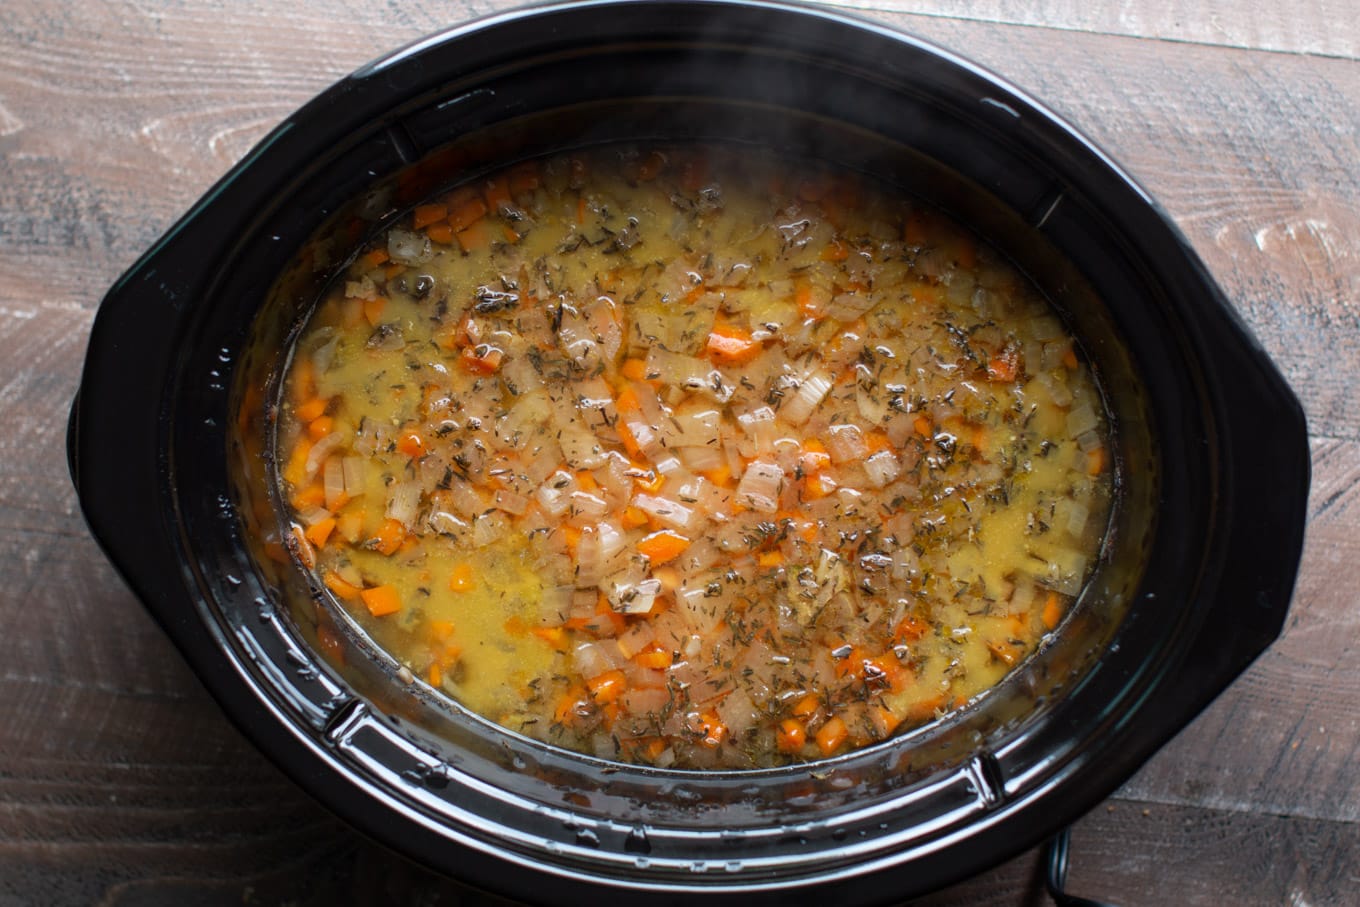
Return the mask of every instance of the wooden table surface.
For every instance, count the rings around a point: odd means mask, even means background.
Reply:
[[[229,724],[100,553],[83,524],[65,468],[62,438],[93,315],[105,290],[199,195],[277,122],[319,90],[379,53],[436,28],[503,6],[501,0],[383,3],[353,0],[17,0],[0,13],[0,731],[0,904],[467,904],[467,894],[363,839],[301,793]],[[1063,0],[850,0],[845,4],[980,61],[1055,107],[1129,168],[1173,216],[1300,395],[1312,430],[1313,480],[1306,548],[1291,614],[1283,637],[1225,694],[1109,800],[1074,826],[1071,890],[1123,904],[1360,904],[1360,259],[1360,4],[1355,0],[1129,0],[1108,4]],[[1012,905],[1045,903],[1036,886],[1037,853],[1029,853],[922,903]]]

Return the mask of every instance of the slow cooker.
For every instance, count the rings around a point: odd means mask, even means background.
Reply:
[[[1040,842],[1107,796],[1276,639],[1285,618],[1301,549],[1309,473],[1305,423],[1296,399],[1175,226],[1140,187],[1099,149],[1022,91],[948,52],[874,24],[810,7],[731,0],[591,0],[512,11],[446,30],[375,61],[324,92],[269,134],[114,285],[99,308],[68,436],[69,464],[88,523],[106,552],[235,723],[303,788],[366,834],[458,880],[527,901],[573,903],[603,896],[660,903],[900,902],[988,867]],[[356,631],[319,645],[318,626],[335,626],[335,609],[295,563],[270,558],[260,542],[279,519],[268,433],[289,340],[324,285],[365,238],[441,186],[529,156],[608,141],[694,140],[763,146],[857,170],[906,189],[975,228],[1041,286],[1076,335],[1100,380],[1117,441],[1118,501],[1099,564],[1074,610],[1036,655],[969,707],[880,745],[805,765],[749,772],[682,772],[611,763],[530,741],[476,716],[419,683]]]

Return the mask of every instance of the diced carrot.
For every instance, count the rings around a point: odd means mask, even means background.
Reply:
[[[762,346],[760,342],[753,339],[748,331],[729,325],[715,325],[708,335],[706,349],[709,359],[719,365],[739,365],[748,364],[761,352]]]
[[[621,520],[623,527],[627,529],[633,529],[648,525],[649,521],[648,516],[645,512],[638,508],[630,505],[626,507],[622,515]]]
[[[557,626],[555,627],[534,627],[531,631],[534,635],[543,640],[559,652],[565,650],[567,639],[567,630],[563,627]]]
[[[294,508],[299,511],[324,505],[325,499],[325,490],[321,482],[314,482],[294,492],[291,499]]]
[[[821,705],[821,701],[819,697],[814,694],[810,693],[801,698],[792,708],[792,713],[796,716],[805,720],[815,715]]]
[[[375,297],[375,298],[363,300],[363,310],[365,318],[371,326],[377,326],[380,322],[387,303],[387,297]]]
[[[702,737],[699,742],[710,749],[718,747],[728,735],[728,729],[714,710],[706,710],[700,715]]]
[[[440,687],[442,683],[442,670],[438,660],[430,664],[427,675],[430,686],[435,687]]]
[[[822,755],[829,756],[842,746],[848,738],[849,734],[848,728],[843,720],[838,716],[831,716],[817,731],[815,735],[815,741]]]
[[[576,221],[578,225],[584,225],[587,212],[587,202],[585,197],[581,195],[578,199],[576,214]]]
[[[901,723],[901,717],[891,710],[881,705],[875,704],[868,709],[869,717],[880,739],[890,736]]]
[[[637,544],[638,551],[649,559],[653,564],[661,564],[674,559],[684,552],[691,544],[690,539],[670,530],[662,530],[643,537]]]
[[[641,667],[656,670],[663,670],[672,666],[673,662],[672,653],[660,647],[655,647],[634,655],[633,661]]]
[[[899,643],[916,641],[924,637],[929,630],[931,624],[911,615],[906,615],[898,624],[894,630],[893,635],[894,641]]]
[[[618,698],[627,688],[626,676],[621,669],[613,669],[586,680],[586,689],[597,704],[603,704],[611,702]]]
[[[385,616],[401,610],[402,604],[399,594],[392,585],[382,585],[362,590],[360,594],[362,600],[372,616],[377,617]]]
[[[562,534],[565,545],[569,552],[574,554],[581,539],[582,535],[581,530],[570,526],[563,526],[558,529]]]
[[[398,442],[398,448],[409,457],[413,459],[418,459],[424,456],[425,450],[425,446],[423,440],[419,434],[415,432],[410,432],[402,435]]]
[[[647,369],[645,360],[634,358],[629,358],[624,360],[621,366],[620,371],[623,377],[631,381],[646,381]]]
[[[308,422],[307,426],[308,436],[314,440],[317,440],[331,433],[334,427],[334,419],[330,416],[323,415]]]
[[[782,720],[776,729],[776,743],[779,751],[785,753],[795,753],[802,750],[807,740],[806,727],[803,722],[792,718]]]
[[[495,373],[499,368],[503,359],[503,353],[500,349],[484,344],[473,347],[465,347],[460,354],[459,364],[466,371],[473,374],[489,375]]]
[[[413,212],[412,229],[421,230],[430,225],[445,220],[448,216],[448,210],[447,205],[431,203],[417,206]]]
[[[558,724],[574,724],[582,715],[590,714],[593,708],[588,699],[586,690],[580,686],[573,686],[563,693],[556,703],[554,711],[554,722]]]
[[[400,263],[394,263],[387,266],[383,272],[385,279],[390,280],[405,271],[406,266]]]
[[[1062,613],[1061,604],[1057,593],[1050,591],[1047,596],[1042,611],[1041,619],[1046,629],[1051,630],[1055,629],[1061,619]]]
[[[487,203],[479,196],[474,196],[464,201],[449,212],[448,219],[451,226],[455,233],[463,231],[484,218],[488,211]]]
[[[885,687],[892,692],[899,692],[906,687],[911,678],[909,672],[898,660],[895,655],[890,652],[868,659],[864,659],[862,663],[864,678],[867,683],[877,687]]]
[[[1010,383],[1015,381],[1018,373],[1018,362],[1013,352],[1009,355],[1003,354],[992,358],[987,364],[987,376],[990,381],[1001,383]]]
[[[653,578],[659,581],[664,592],[674,592],[681,584],[680,574],[674,567],[653,565],[651,571]]]
[[[700,471],[700,475],[720,488],[729,488],[733,483],[733,474],[730,466],[725,464],[714,469]]]
[[[774,550],[760,552],[757,557],[757,563],[760,568],[765,569],[769,569],[781,567],[785,562],[785,558],[781,551]]]
[[[1076,354],[1074,348],[1069,345],[1065,351],[1062,358],[1062,362],[1065,367],[1070,370],[1076,369],[1078,365],[1078,359]]]
[[[986,642],[986,647],[993,656],[1009,666],[1016,664],[1022,653],[1020,649],[1007,640],[998,639]]]
[[[1105,449],[1102,445],[1101,447],[1096,447],[1087,452],[1086,472],[1090,475],[1098,475],[1105,470],[1106,462],[1106,454]]]
[[[433,242],[443,245],[449,246],[454,244],[455,240],[455,232],[452,226],[446,222],[430,225],[425,231],[428,238]]]
[[[380,526],[375,539],[375,550],[384,555],[390,556],[398,550],[406,537],[406,531],[404,526],[400,521],[393,519],[386,519]]]
[[[300,422],[308,423],[322,416],[328,407],[330,402],[327,398],[313,397],[295,407],[294,414]]]
[[[380,266],[389,261],[390,256],[387,250],[382,248],[376,248],[371,250],[359,259],[359,264],[362,270],[366,271],[370,271]]]
[[[588,493],[592,493],[599,490],[600,486],[594,475],[590,472],[586,470],[582,470],[575,473],[576,480],[581,490]]]
[[[503,623],[503,629],[506,634],[511,637],[523,637],[528,634],[529,629],[523,618],[518,615],[513,615]]]
[[[494,212],[514,206],[508,178],[498,176],[487,180],[483,185],[483,198],[489,210]]]
[[[799,310],[800,316],[805,319],[819,319],[823,317],[824,313],[821,302],[814,293],[812,284],[804,278],[799,278],[795,284],[795,293],[794,300]]]
[[[913,427],[917,435],[926,438],[931,438],[934,432],[934,427],[932,422],[928,416],[920,413],[913,421]]]
[[[474,572],[471,564],[464,562],[455,566],[451,573],[449,584],[451,590],[458,593],[464,593],[469,591],[473,588],[474,582],[473,578]]]
[[[880,430],[874,430],[868,431],[865,435],[865,441],[871,454],[891,449],[892,446],[886,433]]]
[[[827,497],[836,491],[838,484],[833,478],[820,471],[805,480],[805,493],[807,498],[815,500]]]
[[[501,232],[505,242],[512,245],[518,243],[521,238],[520,234],[507,224],[501,224]]]
[[[324,547],[325,543],[336,526],[336,518],[332,516],[318,521],[308,528],[305,533],[306,538],[316,547]]]
[[[456,231],[455,236],[459,245],[464,252],[471,252],[488,248],[492,245],[492,235],[485,222],[479,221],[462,230]]]
[[[427,631],[432,641],[436,643],[445,643],[451,638],[455,630],[455,626],[452,621],[445,619],[430,619],[427,623]]]
[[[351,601],[359,597],[361,591],[360,587],[351,584],[338,574],[332,571],[326,571],[323,578],[323,582],[332,593],[342,600]]]
[[[837,238],[833,238],[822,250],[819,257],[822,261],[831,262],[838,262],[846,260],[849,255],[849,248]]]

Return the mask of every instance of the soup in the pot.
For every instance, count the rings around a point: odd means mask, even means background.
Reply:
[[[1070,334],[1036,289],[975,235],[907,197],[855,175],[719,147],[608,148],[523,163],[420,204],[359,253],[311,314],[292,351],[277,429],[278,472],[296,556],[407,676],[524,735],[607,759],[679,768],[751,768],[832,757],[948,714],[994,686],[1059,626],[1097,556],[1111,507],[1112,448],[1098,390]]]

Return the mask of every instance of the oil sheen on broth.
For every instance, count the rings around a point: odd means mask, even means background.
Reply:
[[[938,214],[863,178],[722,148],[607,148],[521,164],[420,205],[360,253],[317,306],[294,346],[278,428],[279,475],[292,526],[289,547],[353,619],[416,678],[494,721],[526,735],[607,759],[681,768],[748,768],[831,757],[947,714],[998,683],[1059,624],[1096,558],[1111,506],[1111,451],[1098,391],[1070,336],[1040,294],[992,250]]]

